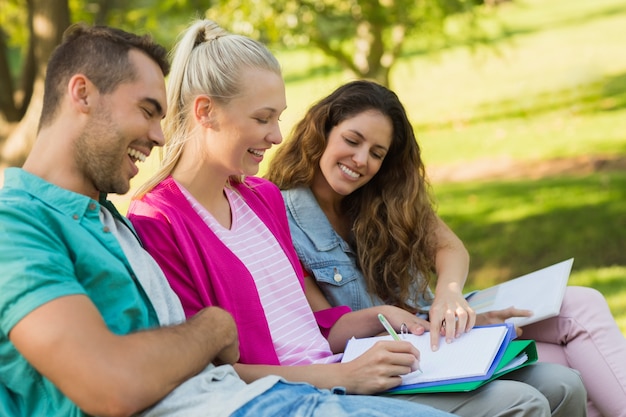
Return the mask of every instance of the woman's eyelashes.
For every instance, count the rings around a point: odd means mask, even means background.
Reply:
[[[251,118],[260,124],[267,124],[273,122],[277,123],[281,121],[280,117],[283,113],[272,109],[268,109],[266,110],[252,113]]]
[[[142,107],[141,109],[146,117],[147,119],[151,119],[153,116],[153,112],[149,109],[145,107]]]
[[[344,137],[344,141],[350,145],[355,147],[359,145],[359,141],[351,139],[347,137]]]
[[[374,158],[378,160],[383,160],[386,154],[386,153],[380,150],[375,149],[377,148],[372,148],[371,152],[370,150],[370,155]],[[352,139],[347,137],[344,137],[344,141],[349,145],[353,147],[357,147],[361,145],[361,141]]]
[[[379,152],[372,152],[371,154],[374,158],[379,160],[383,160],[385,156],[385,153]]]

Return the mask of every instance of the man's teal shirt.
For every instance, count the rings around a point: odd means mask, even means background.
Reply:
[[[92,300],[113,333],[122,334],[158,326],[158,320],[150,302],[138,282],[117,240],[100,221],[99,213],[102,203],[117,216],[121,217],[108,201],[100,202],[54,185],[19,168],[10,168],[5,171],[5,183],[0,192],[0,385],[0,410],[12,410],[16,416],[79,416],[84,414],[48,380],[29,364],[8,339],[9,332],[23,318],[33,310],[52,300],[69,295],[85,295]]]

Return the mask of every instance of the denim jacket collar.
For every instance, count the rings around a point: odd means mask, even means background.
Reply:
[[[287,209],[298,226],[308,237],[318,251],[326,252],[340,245],[344,251],[352,251],[349,246],[335,231],[320,207],[311,190],[307,187],[302,187],[283,191],[282,192]]]

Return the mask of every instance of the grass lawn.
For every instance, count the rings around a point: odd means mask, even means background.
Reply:
[[[566,1],[556,0],[548,2],[525,1],[504,11],[503,20],[510,22],[516,35],[496,45],[502,52],[500,57],[473,56],[461,49],[446,51],[430,62],[422,57],[406,62],[405,75],[421,73],[411,80],[420,86],[416,91],[400,90],[417,126],[427,166],[454,165],[461,168],[467,162],[501,160],[532,161],[583,156],[626,156],[626,54],[622,53],[626,38],[626,1]],[[570,284],[594,287],[604,294],[621,329],[626,335],[626,171],[618,171],[534,180],[502,180],[497,178],[451,184],[433,183],[440,214],[465,242],[473,258],[468,287],[478,288],[521,275],[571,257],[575,258]]]
[[[572,257],[574,261],[570,284],[594,287],[604,294],[621,329],[626,335],[626,266],[624,251],[626,247],[626,172],[604,172],[590,175],[511,181],[479,181],[436,185],[439,213],[464,241],[471,255],[471,271],[467,289],[487,287],[501,281],[522,275]]]

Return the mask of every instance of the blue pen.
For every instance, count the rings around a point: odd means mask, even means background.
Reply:
[[[399,341],[401,340],[397,333],[396,332],[384,316],[384,315],[379,313],[378,316],[379,321],[380,321],[387,332],[391,335],[394,340]]]

